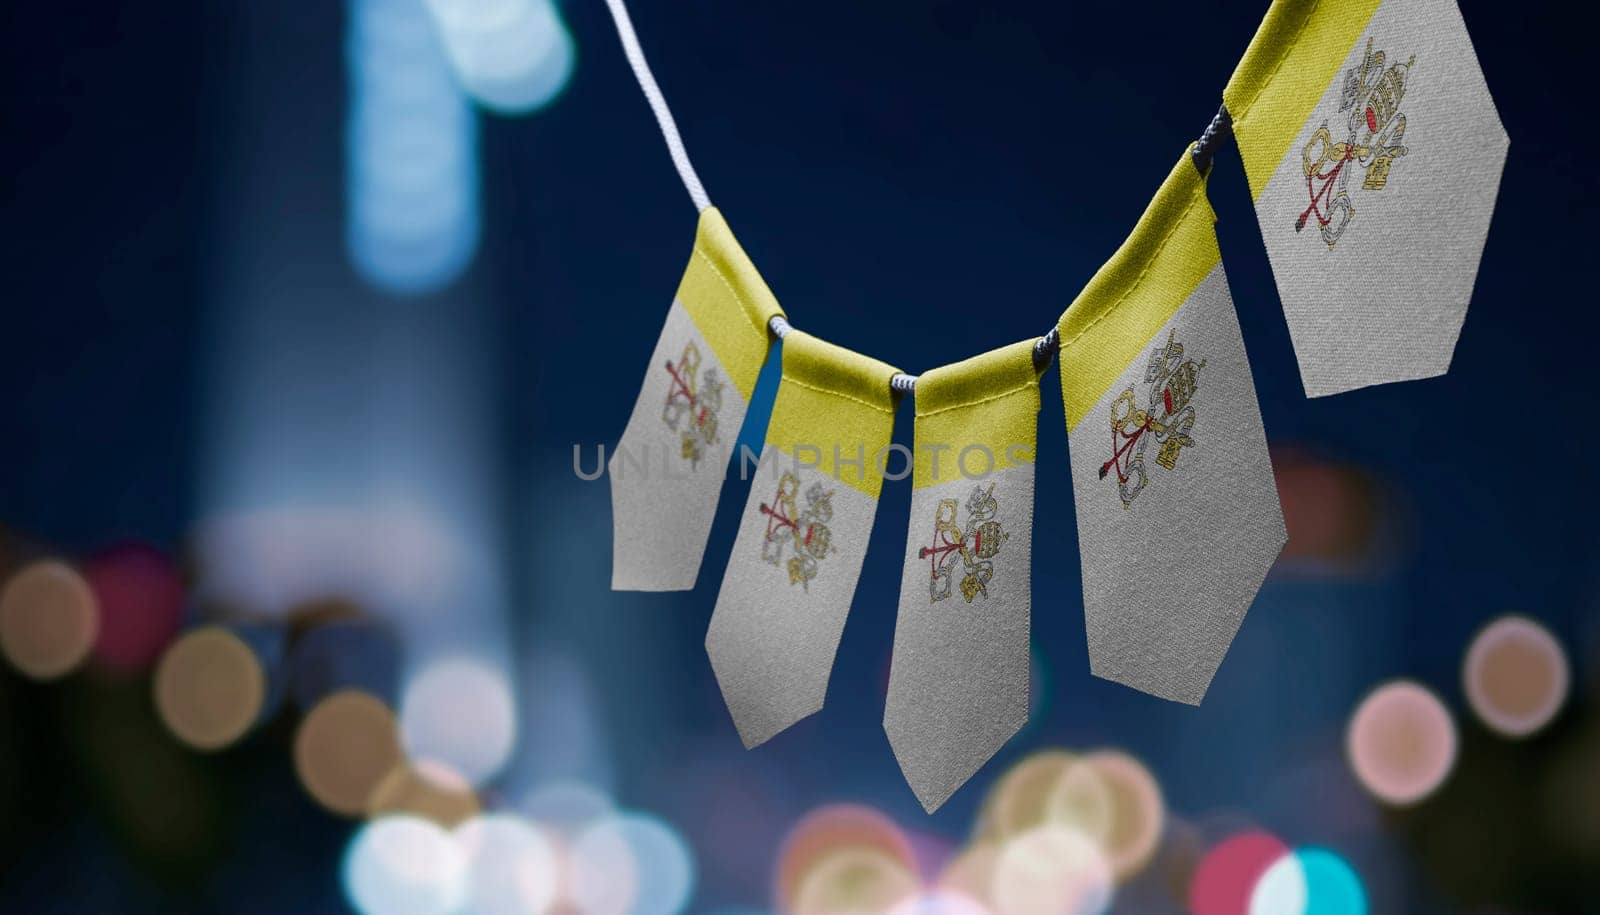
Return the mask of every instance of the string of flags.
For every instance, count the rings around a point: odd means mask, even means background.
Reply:
[[[1286,537],[1255,390],[1206,196],[1211,155],[1230,133],[1237,141],[1308,397],[1445,373],[1467,308],[1508,145],[1455,0],[1275,0],[1223,93],[1223,107],[1201,139],[1182,153],[1129,236],[1042,338],[1017,342],[917,377],[795,329],[696,176],[621,0],[607,0],[625,49],[700,216],[693,248],[623,435],[608,464],[614,512],[613,589],[659,591],[694,587],[729,461],[756,464],[706,639],[710,661],[741,739],[752,748],[820,709],[862,566],[889,460],[897,401],[915,398],[912,502],[883,728],[909,784],[928,812],[937,809],[1025,724],[1028,708],[1031,551],[1039,381],[1058,352],[1079,541],[1091,673],[1171,701],[1199,704]],[[772,341],[783,338],[781,382],[760,454],[730,452]]]

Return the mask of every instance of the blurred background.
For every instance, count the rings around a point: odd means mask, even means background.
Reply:
[[[0,758],[0,911],[73,912],[1019,915],[1023,913],[1592,913],[1600,890],[1600,629],[1593,428],[1581,417],[1593,384],[1587,271],[1595,194],[1585,32],[1513,5],[1461,1],[1512,146],[1469,317],[1449,376],[1313,401],[1304,398],[1236,150],[1222,150],[1210,184],[1222,247],[1254,369],[1291,539],[1200,708],[1179,707],[1088,676],[1059,388],[1043,386],[1034,580],[1034,708],[1029,726],[936,815],[925,815],[902,780],[881,728],[909,486],[889,484],[824,710],[751,753],[742,750],[704,656],[703,635],[745,493],[729,483],[696,590],[672,595],[609,591],[609,488],[574,475],[573,451],[616,443],[691,244],[695,219],[599,0],[351,0],[324,4],[180,0],[158,5],[67,0],[3,8],[4,328],[0,337]],[[1208,121],[1265,4],[745,3],[637,3],[635,22],[708,190],[799,327],[916,372],[1042,332],[1123,238],[1174,161]],[[759,438],[776,377],[771,362],[743,435]],[[1480,418],[1520,417],[1521,435],[1483,436]],[[910,404],[902,404],[895,440],[910,444]]]

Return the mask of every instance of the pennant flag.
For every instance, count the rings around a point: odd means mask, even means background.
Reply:
[[[1128,239],[1060,318],[1061,376],[1077,514],[1090,664],[1094,674],[1170,700],[1196,704],[1201,699],[1286,536],[1250,370],[1221,261],[1203,178],[1186,155],[1176,165]]]
[[[725,700],[746,748],[754,747],[822,707],[834,657],[867,550],[891,437],[896,397],[889,384],[897,369],[794,330],[784,336],[781,380],[765,442],[707,634],[706,647]]]
[[[935,811],[1026,722],[1028,713],[1031,546],[1039,389],[1033,354],[1035,341],[1025,341],[920,375],[916,384],[915,453],[911,515],[884,723],[885,731],[910,786],[927,811]]]
[[[1447,372],[1472,290],[1509,144],[1454,0],[1342,0],[1276,0],[1224,92],[1308,396],[1323,396],[1374,384],[1436,376]]]
[[[637,400],[621,440],[608,463],[613,509],[613,590],[685,591],[695,584],[732,449],[770,343],[768,321],[783,311],[715,208],[707,207],[701,213],[693,252],[657,342]]]

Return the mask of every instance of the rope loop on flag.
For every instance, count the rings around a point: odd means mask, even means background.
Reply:
[[[691,163],[671,112],[644,56],[624,0],[606,0],[626,56],[638,83],[654,114],[674,164],[698,211],[710,207],[709,197]],[[1194,145],[1190,155],[1196,167],[1204,175],[1209,168],[1217,148],[1232,135],[1232,119],[1224,104],[1218,111]],[[1038,339],[1033,351],[1035,369],[1042,373],[1050,364],[1059,350],[1059,331],[1054,327]],[[890,389],[899,394],[913,394],[918,376],[898,373],[890,379]],[[768,323],[768,330],[780,341],[793,327],[783,316],[773,316]]]
[[[1216,151],[1232,134],[1232,118],[1225,105],[1220,106],[1216,114],[1196,142],[1191,152],[1192,159],[1196,167],[1203,176],[1207,173],[1212,163]]]
[[[710,206],[710,199],[691,163],[672,114],[645,58],[629,15],[623,0],[606,0],[612,16],[627,59],[640,86],[654,114],[674,164],[697,210],[702,211]]]
[[[1036,370],[1041,372],[1048,368],[1059,349],[1059,329],[1053,326],[1047,333],[1039,338],[1033,349],[1033,360]],[[897,373],[890,378],[890,389],[896,393],[903,394],[913,393],[919,376]],[[768,321],[768,329],[776,339],[781,341],[794,327],[784,316],[776,315]]]

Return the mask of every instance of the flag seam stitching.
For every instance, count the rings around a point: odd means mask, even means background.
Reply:
[[[695,253],[705,261],[717,277],[734,297],[736,301],[740,306],[740,312],[758,333],[765,333],[765,329],[757,325],[751,314],[751,308],[710,256],[697,244],[694,248]]]
[[[1160,258],[1176,231],[1187,219],[1204,187],[1203,182],[1197,185],[1182,213],[1169,224],[1161,242],[1150,256],[1145,266],[1134,281],[1113,304],[1105,309],[1069,340],[1063,341],[1061,349],[1064,366],[1067,351],[1105,319],[1118,310],[1121,306],[1143,283],[1147,275]]]
[[[1239,113],[1235,118],[1236,123],[1242,123],[1249,115],[1264,90],[1276,77],[1306,32],[1305,24],[1314,17],[1321,0],[1315,0],[1301,21],[1300,27],[1279,56],[1271,71],[1258,87],[1244,107],[1244,111]]]
[[[916,413],[916,418],[920,419],[955,410],[963,409],[1002,399],[1031,388],[1037,388],[1040,384],[1035,380],[990,396],[928,411]]]
[[[829,388],[814,385],[803,382],[786,374],[783,378],[783,383],[792,384],[820,393],[838,397],[848,400],[882,413],[893,415],[893,410],[846,393]]]

